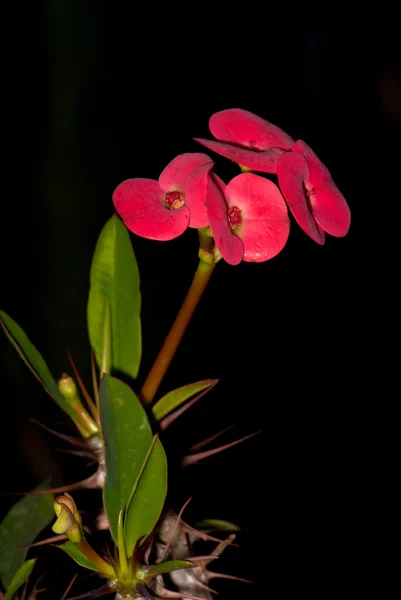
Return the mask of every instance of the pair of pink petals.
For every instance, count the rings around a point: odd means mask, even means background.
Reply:
[[[194,139],[208,148],[228,158],[246,168],[262,172],[277,174],[281,190],[294,217],[302,229],[317,243],[324,244],[326,232],[335,237],[345,236],[349,230],[351,218],[347,203],[333,181],[329,172],[309,146],[303,141],[296,142],[278,127],[247,111],[240,109],[227,109],[214,114],[209,121],[210,131],[218,141],[212,141],[199,138]]]
[[[211,172],[214,163],[206,154],[180,154],[164,169],[158,180],[138,178],[126,180],[117,187],[113,194],[114,205],[129,230],[145,238],[162,241],[174,239],[183,233],[187,227],[202,228],[209,226],[221,255],[228,263],[235,265],[242,261],[261,262],[273,258],[284,246],[289,236],[289,222],[287,208],[282,195],[274,183],[255,174],[243,174],[236,177],[226,186],[222,180]],[[229,216],[230,208],[236,216],[230,227]]]
[[[206,201],[208,182],[208,174],[214,163],[206,154],[198,153],[186,153],[178,156],[170,162],[161,174],[158,181],[150,179],[141,178],[129,179],[121,183],[115,190],[112,197],[115,208],[129,230],[142,237],[160,241],[172,240],[182,234],[188,227],[201,228],[208,226],[208,217],[206,207]]]

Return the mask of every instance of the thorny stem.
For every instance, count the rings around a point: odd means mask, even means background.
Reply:
[[[192,317],[200,299],[210,279],[216,265],[212,254],[209,247],[209,242],[200,233],[200,248],[199,253],[200,261],[191,285],[178,314],[150,371],[143,385],[141,392],[142,401],[146,404],[151,403],[169,366],[173,358],[181,340]]]

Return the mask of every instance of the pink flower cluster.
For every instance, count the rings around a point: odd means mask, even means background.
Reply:
[[[302,229],[318,244],[324,244],[326,233],[336,237],[346,236],[350,226],[350,210],[327,169],[308,145],[300,139],[296,142],[278,127],[247,111],[240,109],[229,109],[214,114],[209,121],[210,131],[217,141],[194,138],[203,146],[239,164],[243,170],[273,174],[277,176],[279,187],[269,179],[251,172],[245,172],[235,177],[226,185],[213,171],[214,161],[204,153],[186,153],[178,156],[170,162],[161,174],[158,181],[141,178],[130,179],[121,183],[112,194],[116,210],[130,231],[145,238],[163,241],[170,240],[180,235],[189,227],[200,229],[209,227],[219,252],[229,264],[236,265],[242,261],[261,262],[271,259],[283,249],[288,239],[290,224],[287,206]]]

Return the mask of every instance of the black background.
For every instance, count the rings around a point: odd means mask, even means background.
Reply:
[[[86,333],[86,306],[90,260],[100,230],[112,213],[111,192],[126,177],[157,177],[169,161],[181,152],[202,151],[191,137],[210,137],[207,120],[215,111],[236,107],[250,110],[283,128],[295,139],[304,139],[325,162],[350,205],[353,219],[350,233],[343,239],[328,238],[324,248],[315,244],[293,223],[289,243],[278,257],[264,264],[218,265],[160,392],[206,377],[218,377],[221,383],[168,434],[174,454],[228,425],[235,425],[222,442],[263,429],[261,434],[234,449],[186,470],[176,481],[171,497],[177,508],[192,495],[187,520],[211,517],[233,520],[241,526],[240,549],[230,549],[217,568],[255,580],[257,588],[228,582],[217,584],[222,598],[245,597],[352,599],[364,597],[388,598],[382,565],[394,578],[392,537],[397,525],[391,507],[398,470],[394,468],[395,430],[399,399],[395,357],[398,326],[397,271],[401,89],[399,49],[395,32],[345,28],[290,28],[270,27],[266,37],[245,30],[183,36],[178,25],[158,34],[151,20],[141,20],[130,3],[46,3],[25,9],[7,71],[8,112],[6,120],[7,178],[1,221],[1,307],[18,321],[44,355],[55,376],[68,369],[65,348],[69,348],[83,377],[89,382],[89,346]],[[66,430],[64,420],[2,335],[0,339],[3,482],[5,492],[29,489],[49,473],[56,486],[89,473],[80,461],[54,451],[62,445],[33,425],[31,417]],[[143,358],[138,385],[147,373],[189,285],[197,262],[197,235],[190,229],[181,238],[165,244],[132,237],[141,274],[143,305]],[[215,156],[217,173],[226,180],[238,173],[236,165]],[[3,514],[14,500],[3,496]]]

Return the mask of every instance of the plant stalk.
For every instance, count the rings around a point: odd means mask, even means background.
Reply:
[[[163,378],[172,360],[203,293],[210,279],[215,267],[214,261],[206,262],[202,256],[191,285],[179,312],[149,373],[143,385],[141,392],[141,398],[144,404],[150,404],[153,400]]]

